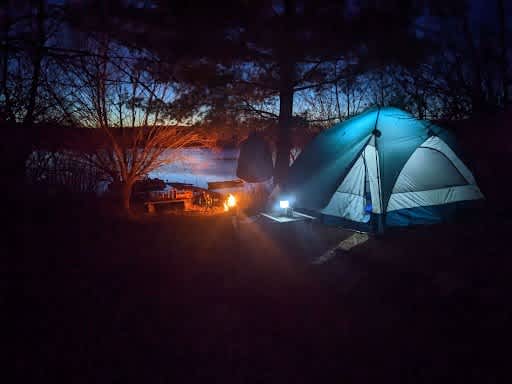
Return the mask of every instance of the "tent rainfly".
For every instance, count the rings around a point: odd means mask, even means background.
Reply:
[[[460,159],[454,138],[449,132],[427,121],[418,120],[408,113],[399,109],[389,107],[370,110],[324,131],[307,147],[291,167],[286,189],[289,194],[294,197],[294,208],[320,217],[324,223],[344,226],[365,231],[382,231],[385,227],[435,223],[450,219],[460,209],[484,198],[471,172]]]

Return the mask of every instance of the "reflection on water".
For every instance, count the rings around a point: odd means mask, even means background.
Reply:
[[[150,177],[156,177],[169,182],[174,182],[189,183],[206,189],[208,181],[220,181],[236,179],[236,173],[237,161],[239,153],[239,149],[229,149],[217,150],[198,148],[187,148],[180,151],[177,161],[163,166],[149,174]]]

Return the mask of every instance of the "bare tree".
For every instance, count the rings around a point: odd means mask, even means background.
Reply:
[[[68,65],[68,80],[71,85],[65,100],[60,103],[66,109],[65,113],[73,116],[75,121],[79,121],[84,128],[94,129],[97,140],[79,153],[81,160],[94,166],[105,174],[118,186],[122,206],[126,211],[130,211],[130,201],[133,184],[160,166],[175,161],[183,156],[181,149],[191,146],[209,146],[213,144],[213,135],[207,136],[197,128],[192,126],[178,126],[172,118],[173,111],[172,102],[176,97],[175,90],[171,84],[156,81],[147,70],[147,66],[142,64],[143,57],[122,57],[119,52],[122,48],[104,38],[91,43],[90,55],[78,58],[71,72]]]
[[[8,2],[0,8],[0,23],[2,32],[0,44],[0,60],[1,64],[0,85],[0,107],[2,118],[9,125],[10,145],[5,148],[7,159],[10,164],[6,168],[7,173],[13,175],[21,184],[25,170],[25,163],[32,149],[33,142],[38,134],[36,123],[43,104],[40,97],[41,87],[41,77],[46,65],[46,45],[51,36],[53,23],[56,13],[53,7],[49,7],[45,1],[32,1]]]

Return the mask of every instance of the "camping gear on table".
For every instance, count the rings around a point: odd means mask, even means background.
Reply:
[[[338,225],[364,231],[380,231],[389,226],[403,226],[441,222],[452,218],[459,209],[471,205],[484,198],[471,172],[461,160],[454,137],[447,131],[427,121],[418,120],[408,113],[396,108],[387,107],[370,110],[322,132],[301,154],[291,168],[286,187],[286,193],[294,197],[294,208],[319,217],[323,223]]]

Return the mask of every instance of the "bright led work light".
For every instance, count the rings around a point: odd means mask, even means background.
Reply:
[[[282,200],[279,202],[280,208],[284,209],[288,209],[290,206],[289,201],[287,200]]]

